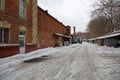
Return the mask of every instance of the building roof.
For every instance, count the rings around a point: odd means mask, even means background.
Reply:
[[[36,7],[48,16],[52,18],[53,19],[66,28],[70,28],[70,26],[69,25],[65,25],[54,17],[48,13],[48,10],[44,10],[39,6]]]
[[[57,33],[54,33],[54,35],[55,35],[68,38],[72,38],[73,37],[69,36]]]
[[[118,36],[120,36],[120,30],[118,31],[116,31],[108,34],[104,36],[94,38],[88,39],[91,40],[95,40],[108,38]]]

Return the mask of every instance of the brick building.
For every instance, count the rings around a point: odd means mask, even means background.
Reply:
[[[37,0],[0,0],[0,58],[3,57],[11,56],[17,54],[21,53],[25,53],[41,48],[48,47],[53,46],[51,47],[57,46],[68,45],[69,42],[70,44],[70,38],[71,40],[70,33],[70,28],[69,26],[65,26],[53,17],[47,13],[48,12],[43,10],[37,6]]]
[[[39,35],[38,39],[40,48],[48,47],[53,46],[57,46],[68,45],[70,43],[71,39],[70,35],[71,35],[70,29],[71,30],[70,26],[66,26],[64,25],[56,19],[50,15],[49,16],[48,12],[43,10],[39,7],[38,8],[38,37]]]
[[[37,0],[0,0],[0,57],[4,57],[13,55],[19,53],[23,53],[31,51],[35,49],[37,49],[37,35],[38,37],[37,29],[38,25],[37,27]]]

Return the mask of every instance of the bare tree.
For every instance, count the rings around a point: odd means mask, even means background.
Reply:
[[[114,29],[118,29],[118,25],[120,28],[120,23],[119,25],[120,21],[120,0],[99,0],[98,5],[98,7],[99,8],[95,9],[93,13],[96,12],[94,13],[98,13],[95,15],[100,16],[102,16],[106,18],[107,20],[108,27],[110,26],[112,28],[108,28],[110,31],[110,32],[114,30]]]
[[[91,35],[95,37],[96,36],[98,36],[106,33],[113,32],[115,30],[120,30],[120,0],[99,0],[92,6],[94,6],[94,10],[92,11],[91,18],[92,18],[89,24],[87,29]],[[103,30],[100,30],[101,29]]]
[[[105,21],[107,20],[102,17],[97,17],[95,18],[89,22],[87,29],[87,33],[88,31],[90,35],[90,37],[96,37],[104,35],[106,33],[105,29],[106,31],[106,27],[105,27],[107,22]]]

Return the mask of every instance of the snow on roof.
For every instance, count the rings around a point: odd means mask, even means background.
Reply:
[[[57,33],[53,33],[56,35],[63,37],[72,38],[72,37],[61,34]]]
[[[116,34],[107,35],[103,36],[90,39],[88,40],[94,40],[107,38],[118,36],[120,36],[120,33],[114,33]]]
[[[106,34],[106,35],[117,34],[115,33],[120,33],[120,30],[116,31],[112,31],[114,32]]]

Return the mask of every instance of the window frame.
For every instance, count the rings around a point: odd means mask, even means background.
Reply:
[[[1,4],[0,2],[0,10],[4,10],[5,8],[5,0],[0,0]]]
[[[44,44],[45,40],[45,38],[44,34],[42,34],[41,39],[42,44]]]
[[[26,0],[19,0],[19,16],[22,18],[26,18],[27,12],[26,13],[27,7],[27,5]]]
[[[43,17],[42,16],[41,21],[42,26],[46,25],[45,24],[45,18]]]
[[[48,21],[48,27],[52,26],[51,25],[50,21]]]
[[[7,28],[0,28],[0,37],[1,35],[0,40],[0,44],[4,44],[7,43],[5,44],[9,43],[9,38],[10,34],[9,36],[10,32],[9,34],[10,30]],[[7,38],[6,36],[7,34]]]
[[[2,0],[0,0],[0,9],[2,9]]]

